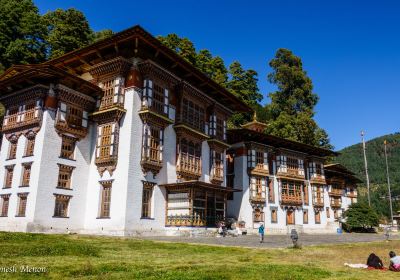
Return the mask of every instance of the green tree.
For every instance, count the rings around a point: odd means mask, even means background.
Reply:
[[[344,213],[345,221],[345,226],[349,231],[356,230],[367,230],[372,228],[378,226],[379,222],[378,216],[374,209],[368,206],[368,204],[360,203],[355,203],[350,206]]]
[[[44,40],[46,33],[46,29],[42,21],[37,7],[33,4],[32,0],[0,0],[0,73],[14,64],[27,64],[43,62],[46,57],[46,45]]]
[[[75,9],[71,8],[66,10],[59,9],[47,13],[43,16],[43,20],[47,27],[48,33],[46,40],[49,46],[49,57],[54,58],[76,49],[83,47],[91,43],[94,37],[92,31],[86,18],[83,13]]]
[[[197,56],[195,48],[192,42],[187,38],[182,38],[180,37],[176,34],[169,34],[166,36],[159,36],[157,37],[162,43],[168,47],[173,50],[186,60],[191,63],[191,64],[196,65],[196,58]]]
[[[112,30],[108,29],[106,29],[96,32],[94,32],[92,37],[92,41],[95,42],[105,39],[112,36],[114,34]]]
[[[225,85],[228,79],[227,72],[223,59],[219,56],[213,57],[209,50],[204,49],[200,50],[196,56],[195,66],[201,71],[218,83],[222,85]]]
[[[268,81],[276,85],[278,90],[269,94],[271,101],[265,108],[268,112],[270,118],[268,121],[267,133],[307,144],[332,149],[327,132],[320,128],[313,119],[314,113],[314,108],[317,103],[319,98],[313,91],[313,87],[312,82],[303,68],[301,59],[297,56],[287,49],[278,49],[275,58],[272,59],[269,64],[273,71],[268,76]]]

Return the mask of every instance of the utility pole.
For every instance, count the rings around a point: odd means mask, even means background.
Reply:
[[[391,215],[391,225],[393,228],[393,213],[392,204],[391,189],[390,184],[389,171],[387,155],[387,142],[385,139],[384,144],[385,157],[386,163],[387,181],[388,185],[389,199]]]
[[[364,159],[365,169],[367,185],[367,189],[368,201],[369,206],[371,206],[370,195],[370,188],[369,179],[368,170],[366,154],[366,148],[364,138],[364,131],[361,131],[362,143]]]

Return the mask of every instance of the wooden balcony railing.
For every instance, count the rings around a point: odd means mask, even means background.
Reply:
[[[324,205],[324,200],[322,199],[316,199],[313,201],[313,205],[316,207],[323,207]]]
[[[213,168],[211,176],[211,180],[210,181],[217,184],[221,184],[222,183],[224,179],[223,170],[223,166],[218,166]]]
[[[161,152],[159,148],[148,147],[144,149],[143,148],[141,161],[142,169],[146,171],[152,171],[154,175],[155,174],[156,174],[161,170],[162,166]]]
[[[42,109],[37,107],[35,108],[13,114],[4,117],[2,131],[5,132],[15,129],[21,128],[27,126],[39,124],[41,120],[42,116]]]
[[[266,197],[264,193],[264,195],[262,194],[257,193],[255,196],[251,196],[250,199],[251,201],[258,202],[264,202],[266,201]]]
[[[302,203],[302,199],[301,195],[297,195],[281,194],[281,203],[284,204],[297,205],[301,205]]]
[[[101,100],[99,110],[100,111],[106,110],[112,107],[116,107],[115,106],[124,108],[124,96],[121,94],[117,94],[119,95],[112,95],[104,96]]]
[[[87,134],[88,130],[88,128],[83,126],[82,125],[83,118],[79,118],[79,117],[67,114],[67,115],[64,121],[63,118],[62,120],[60,111],[57,111],[56,119],[55,122],[55,126],[57,130],[70,134],[72,134],[80,138],[84,138]]]
[[[141,110],[149,110],[158,114],[163,115],[168,117],[169,111],[169,106],[163,102],[149,96],[145,95],[143,95],[142,99],[142,103]]]
[[[329,193],[330,196],[342,196],[343,194],[343,190],[341,189],[331,189],[331,191]]]
[[[277,175],[280,176],[285,176],[297,178],[305,179],[304,169],[297,168],[291,168],[284,166],[280,166],[278,169]]]
[[[195,178],[199,178],[201,175],[201,159],[200,157],[196,157],[192,155],[181,153],[178,157],[177,173],[183,177]]]
[[[310,181],[323,183],[324,184],[326,183],[326,179],[324,175],[316,173],[312,173],[311,175],[310,173]]]
[[[269,171],[268,166],[265,166],[264,168],[264,163],[257,163],[255,167],[250,169],[250,173],[254,175],[258,175],[265,176],[269,174]]]

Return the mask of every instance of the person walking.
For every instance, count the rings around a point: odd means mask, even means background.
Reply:
[[[261,223],[258,229],[260,241],[260,243],[263,243],[264,241],[264,233],[265,229],[263,224]]]

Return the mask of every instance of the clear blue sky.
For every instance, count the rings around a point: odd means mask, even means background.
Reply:
[[[328,131],[332,144],[338,149],[360,142],[360,129],[366,130],[366,138],[370,139],[381,135],[400,131],[400,1],[330,1],[300,1],[290,0],[282,1],[192,0],[171,1],[125,0],[113,1],[107,0],[34,0],[42,13],[59,8],[68,8],[73,7],[84,12],[94,30],[111,29],[116,32],[134,25],[139,24],[154,35],[165,35],[169,33],[176,33],[192,40],[198,49],[207,48],[215,55],[220,55],[228,64],[237,59],[247,68],[252,68],[259,73],[259,87],[266,98],[263,102],[268,102],[267,94],[275,89],[265,78],[269,71],[268,62],[274,55],[278,48],[288,48],[301,57],[306,71],[313,80],[315,92],[321,97],[316,109],[316,119],[320,126]]]

